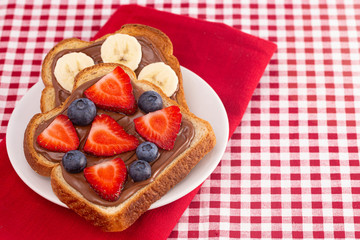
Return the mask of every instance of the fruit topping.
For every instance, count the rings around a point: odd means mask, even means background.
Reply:
[[[153,112],[159,110],[163,108],[163,104],[161,96],[156,92],[154,91],[146,91],[139,97],[138,104],[139,108],[146,113]]]
[[[65,154],[62,159],[62,163],[66,171],[70,173],[78,173],[82,171],[83,171],[87,164],[87,160],[84,154],[80,151],[76,150],[73,150],[66,153]]]
[[[66,115],[58,115],[47,128],[44,129],[37,138],[37,143],[42,147],[48,150],[58,152],[65,152],[77,149],[79,145],[79,139],[76,131],[72,123]]]
[[[168,65],[163,62],[155,62],[157,63],[153,63],[149,64],[142,69],[138,76],[139,81],[140,80],[145,80],[150,82],[156,85],[161,88],[162,91],[169,97],[173,95],[176,91],[178,87],[179,80],[177,75],[173,69]]]
[[[151,167],[149,163],[143,160],[138,160],[134,162],[129,166],[129,174],[130,176],[133,180],[135,182],[143,181],[147,179],[151,176]]]
[[[148,141],[155,143],[159,147],[166,150],[171,150],[174,146],[177,135],[180,129],[182,115],[178,106],[172,106],[153,112],[149,113],[138,118],[134,119],[135,127],[136,131],[144,138]]]
[[[109,161],[102,162],[84,169],[84,175],[87,181],[97,194],[102,198],[108,201],[116,201],[119,197],[123,186],[126,180],[127,176],[127,169],[125,164],[121,158],[116,158]]]
[[[80,52],[72,52],[64,55],[57,60],[56,63],[54,70],[54,74],[57,81],[64,89],[70,92],[73,90],[74,80],[75,76],[82,70],[95,64],[93,59],[89,56],[84,53]]]
[[[120,112],[130,115],[135,113],[137,109],[136,101],[134,96],[130,78],[121,67],[116,67],[112,72],[106,75],[93,85],[84,91],[85,96],[94,102],[96,106],[103,109],[111,111]]]
[[[85,152],[90,153],[97,156],[111,156],[136,149],[139,144],[138,139],[134,136],[127,133],[114,119],[109,116],[105,114],[101,114],[96,116],[93,122],[83,149]]]
[[[117,63],[122,64],[128,67],[134,71],[138,68],[139,63],[141,62],[142,56],[142,49],[141,45],[135,37],[125,34],[118,33],[107,37],[101,46],[101,57],[104,63]]]
[[[74,100],[69,106],[67,114],[69,118],[73,123],[73,124],[83,126],[87,125],[91,123],[95,117],[97,112],[95,104],[90,100],[86,98],[81,98]]]
[[[143,142],[137,147],[136,152],[138,159],[144,160],[148,162],[151,162],[155,160],[158,156],[158,148],[154,143],[150,142]]]

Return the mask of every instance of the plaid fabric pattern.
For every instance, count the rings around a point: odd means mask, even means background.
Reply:
[[[4,138],[10,116],[16,104],[32,85],[39,81],[41,63],[46,54],[56,43],[65,38],[77,37],[87,41],[98,31],[120,4],[136,3],[175,13],[212,21],[222,22],[256,36],[275,42],[279,46],[254,94],[242,121],[229,142],[221,163],[205,182],[168,239],[306,238],[360,238],[360,165],[359,160],[360,116],[360,4],[356,1],[261,1],[257,3],[250,1],[216,1],[210,4],[204,1],[145,1],[112,1],[84,2],[63,1],[38,3],[29,1],[1,1],[0,9],[0,139]]]

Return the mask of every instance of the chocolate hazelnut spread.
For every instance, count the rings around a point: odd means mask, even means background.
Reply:
[[[88,200],[93,203],[105,206],[114,206],[119,204],[126,200],[143,187],[153,181],[175,158],[189,147],[194,136],[195,132],[194,128],[191,122],[183,118],[179,132],[173,149],[168,151],[159,149],[159,158],[151,163],[152,173],[151,177],[143,182],[134,182],[129,175],[123,188],[119,199],[113,202],[107,201],[98,196],[85,179],[83,172],[75,174],[68,173],[61,164],[63,176],[66,182],[83,195]],[[142,142],[144,141],[136,131],[134,126],[133,119],[145,114],[139,110],[135,114],[130,116],[119,113],[106,111],[97,108],[97,114],[105,113],[112,117],[124,128],[126,132],[135,136]],[[44,149],[37,144],[36,139],[39,134],[52,122],[55,117],[54,117],[39,125],[35,132],[33,142],[35,150],[49,160],[55,162],[61,162],[62,158],[65,153],[54,152]],[[87,166],[91,166],[98,163],[119,157],[124,161],[127,166],[137,159],[135,151],[131,151],[110,157],[97,157],[85,153],[87,160]],[[97,78],[83,84],[72,92],[69,100],[60,114],[66,114],[68,107],[73,100],[84,96],[83,92],[89,87],[102,78]],[[87,126],[75,126],[77,132],[80,140],[79,150],[82,150],[91,126],[91,124]],[[133,86],[133,91],[136,99],[139,98],[143,91],[134,85]]]
[[[55,107],[59,106],[71,93],[65,89],[57,82],[54,74],[54,70],[58,59],[68,53],[75,52],[82,52],[87,55],[93,59],[95,64],[102,63],[101,52],[101,45],[105,40],[95,42],[88,46],[83,48],[73,49],[66,49],[59,52],[55,55],[51,65],[52,83],[55,90]],[[137,76],[144,67],[149,64],[162,61],[162,62],[166,62],[164,57],[162,55],[156,48],[149,40],[145,38],[140,36],[135,37],[141,45],[142,53],[142,58],[137,69],[136,68],[135,72]],[[176,99],[176,95],[177,89],[171,98],[174,100]]]

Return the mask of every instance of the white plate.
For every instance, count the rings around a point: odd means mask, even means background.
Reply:
[[[165,205],[174,201],[189,193],[198,186],[211,174],[218,164],[222,157],[227,144],[229,128],[227,115],[224,107],[220,99],[212,88],[196,74],[185,68],[181,67],[184,82],[183,84],[186,95],[187,102],[190,109],[195,115],[210,122],[215,132],[217,143],[214,149],[202,159],[189,175],[178,184],[159,200],[152,205],[150,209],[153,209]],[[42,81],[38,81],[17,104],[11,116],[8,126],[6,137],[6,141],[8,154],[13,167],[21,179],[34,191],[43,197],[61,206],[68,207],[58,199],[52,190],[49,178],[40,176],[33,171],[26,161],[23,150],[23,138],[26,127],[32,116],[40,112],[40,98],[41,92],[44,87]]]

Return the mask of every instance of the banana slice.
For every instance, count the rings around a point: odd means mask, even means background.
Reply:
[[[146,80],[153,83],[154,84],[161,88],[164,93],[169,97],[172,96],[177,89],[179,80],[176,74],[172,68],[168,65],[162,62],[156,62],[158,63],[153,63],[148,65],[143,68],[139,74],[138,79],[141,80]]]
[[[56,65],[54,70],[54,74],[57,80],[62,87],[67,90],[71,92],[73,88],[74,80],[74,79],[78,72],[79,72],[85,68],[94,65],[94,62],[92,58],[83,53],[79,52],[74,52],[66,54],[57,60]]]
[[[116,34],[108,37],[104,42],[101,47],[101,57],[104,63],[117,63],[122,64],[128,67],[133,70],[133,71],[137,69],[140,62],[142,58],[142,52],[140,43],[138,42],[136,38],[125,34]]]

